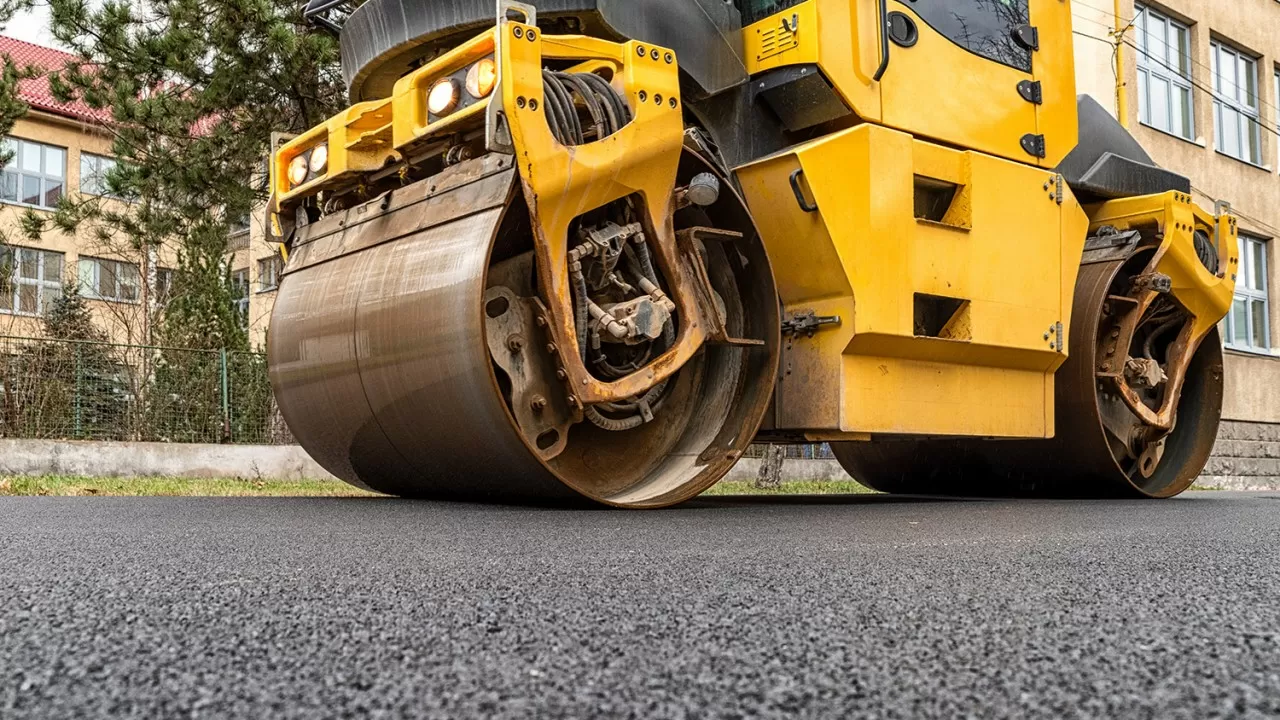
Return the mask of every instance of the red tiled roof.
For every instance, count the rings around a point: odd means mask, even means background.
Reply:
[[[60,102],[51,94],[48,77],[35,77],[19,82],[18,96],[34,109],[92,123],[107,123],[111,121],[111,112],[106,109],[95,109],[79,100],[67,103]],[[0,55],[8,56],[20,69],[31,65],[46,70],[59,70],[78,59],[73,54],[0,35]]]

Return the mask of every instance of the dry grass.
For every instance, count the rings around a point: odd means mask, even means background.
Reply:
[[[97,478],[66,476],[42,476],[36,477],[0,476],[0,496],[184,496],[229,497],[275,496],[294,497],[368,497],[374,495],[337,481],[311,480],[285,481],[224,478],[218,479],[190,479],[163,477]],[[703,494],[714,496],[737,495],[791,495],[864,494],[873,492],[858,484],[850,481],[816,482],[795,481],[785,482],[778,489],[758,489],[749,481],[723,481]]]
[[[189,479],[161,477],[115,478],[96,478],[57,476],[26,477],[0,476],[0,496],[266,496],[363,497],[373,495],[341,482],[318,480],[280,481],[237,479]]]

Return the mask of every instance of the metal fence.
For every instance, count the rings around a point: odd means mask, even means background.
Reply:
[[[294,442],[276,406],[267,374],[265,355],[258,353],[214,351],[0,336],[0,437],[19,438],[263,444],[290,444]]]
[[[813,443],[811,444],[798,444],[784,445],[784,459],[834,459],[834,455],[828,443]],[[760,444],[750,445],[743,457],[754,458],[759,458],[764,456],[766,445]]]

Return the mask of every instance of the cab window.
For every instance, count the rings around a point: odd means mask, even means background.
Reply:
[[[916,2],[900,3],[907,6],[932,28],[962,47],[978,55],[1026,72],[1032,72],[1031,51],[1016,39],[1015,34],[1020,27],[1029,24],[1029,0],[923,0]]]

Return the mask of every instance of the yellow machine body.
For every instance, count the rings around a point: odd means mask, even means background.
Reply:
[[[1027,0],[1033,25],[1017,32],[1036,53],[1025,69],[981,55],[931,26],[916,3],[888,0],[883,4],[915,33],[907,42],[882,44],[891,26],[874,0],[807,0],[741,29],[750,82],[785,68],[816,68],[850,113],[788,134],[781,149],[730,168],[716,162],[691,125],[676,51],[641,38],[617,42],[580,35],[545,35],[527,5],[519,21],[503,10],[493,27],[407,73],[386,99],[357,104],[278,148],[271,166],[270,226],[299,272],[394,239],[425,258],[442,252],[419,234],[431,223],[474,224],[466,205],[473,184],[493,186],[484,226],[449,241],[475,277],[452,281],[454,255],[441,254],[440,288],[378,301],[420,305],[434,292],[476,312],[460,325],[477,338],[517,306],[539,355],[529,357],[525,338],[468,348],[458,367],[507,373],[494,387],[512,407],[476,411],[476,428],[509,422],[522,436],[494,467],[530,467],[604,503],[650,507],[678,501],[707,487],[737,460],[763,418],[768,440],[846,441],[836,452],[847,469],[868,468],[867,484],[890,491],[937,490],[925,466],[951,453],[943,441],[1002,439],[1048,442],[1062,431],[1089,427],[1090,457],[1079,472],[1153,497],[1179,493],[1208,456],[1193,446],[1216,429],[1216,415],[1179,436],[1176,407],[1185,381],[1201,414],[1220,408],[1221,367],[1201,346],[1216,343],[1216,325],[1230,307],[1238,265],[1235,219],[1198,208],[1187,194],[1171,191],[1083,205],[1058,169],[1078,142],[1070,2]],[[604,210],[651,254],[663,285],[636,299],[669,303],[672,337],[629,371],[606,376],[590,370],[583,341],[581,259]],[[615,130],[563,145],[549,122],[548,77],[591,72],[628,105],[629,119]],[[669,383],[686,393],[709,392],[714,401],[680,400],[684,420],[661,429],[645,398],[638,402],[645,421],[631,437],[583,422],[598,408],[619,408]],[[491,58],[497,66],[497,88],[437,118],[425,109],[433,86]],[[528,245],[526,266],[486,265],[517,230]],[[325,397],[319,372],[291,381],[283,370],[277,385],[302,397]],[[287,177],[292,164],[326,146],[328,166],[298,182]],[[694,181],[715,175],[725,180],[714,200],[694,201]],[[904,438],[925,448],[859,456],[855,445],[882,448]],[[405,493],[406,484],[382,480],[380,470],[352,481]],[[326,301],[301,295],[285,318],[305,319],[308,305]],[[295,228],[293,219],[302,209],[322,217],[319,228]],[[689,217],[728,195],[737,210],[706,211],[691,227]],[[1164,350],[1164,323],[1186,317],[1179,336]],[[415,433],[423,459],[450,451]],[[454,350],[448,327],[424,330],[434,343]],[[411,353],[398,352],[357,364],[411,363]],[[1093,246],[1112,238],[1129,238],[1113,258]],[[700,438],[698,412],[726,423]],[[1156,472],[1167,442],[1180,468]],[[460,396],[449,412],[465,417],[477,400]],[[517,487],[508,469],[493,472],[495,487]],[[303,336],[297,347],[271,352],[285,359],[307,355]],[[612,312],[592,302],[595,333]],[[1038,464],[1020,461],[1007,477],[1026,477]],[[521,382],[539,385],[531,405],[520,398]],[[1116,421],[1119,395],[1138,419]],[[554,427],[556,440],[545,445],[533,427]],[[380,315],[384,333],[397,315]],[[631,464],[609,476],[610,463]],[[1052,450],[1069,461],[1072,447]]]
[[[813,438],[835,439],[844,434],[905,434],[1048,437],[1054,432],[1053,375],[1066,356],[1063,328],[1069,327],[1072,293],[1089,221],[1078,203],[1053,172],[971,151],[949,149],[888,128],[862,124],[737,169],[750,206],[772,208],[755,216],[770,253],[786,316],[835,316],[841,320],[811,334],[792,334],[785,343],[778,385],[775,422],[778,428],[801,430]],[[917,216],[917,200],[934,187],[955,192],[935,220]],[[795,198],[788,179],[798,171],[818,210],[806,213]]]

